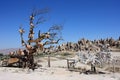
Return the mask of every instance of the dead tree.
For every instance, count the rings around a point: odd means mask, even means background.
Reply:
[[[59,39],[57,35],[58,35],[58,32],[60,32],[61,28],[61,26],[57,25],[55,25],[51,27],[50,26],[50,30],[49,28],[48,31],[44,33],[40,33],[40,29],[38,33],[38,38],[35,39],[34,37],[35,31],[34,33],[34,28],[39,24],[44,22],[45,21],[46,21],[43,16],[39,16],[40,14],[44,14],[48,12],[48,9],[45,9],[41,10],[34,10],[30,16],[29,19],[30,17],[29,22],[29,26],[30,26],[29,28],[28,39],[26,43],[24,39],[23,40],[23,35],[25,31],[24,29],[20,28],[19,31],[21,39],[21,44],[27,49],[29,53],[27,61],[28,65],[28,67],[33,69],[34,71],[34,53],[36,53],[38,48],[39,49],[42,51],[43,51],[44,46],[47,45],[48,45],[48,43],[46,42],[50,41],[49,44],[55,44],[56,44],[62,39]],[[49,40],[45,42],[46,43],[42,42],[44,40]],[[57,36],[58,40],[56,41],[55,39]],[[32,43],[35,43],[33,46]],[[37,16],[37,20],[35,20],[36,18]],[[55,32],[56,30],[57,32]]]

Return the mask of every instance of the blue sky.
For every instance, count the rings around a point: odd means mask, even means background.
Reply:
[[[90,39],[90,40],[103,38],[112,37],[116,39],[120,36],[120,1],[118,0],[0,0],[0,49],[7,48],[12,48],[21,47],[20,38],[20,36],[18,32],[19,27],[22,23],[23,28],[26,30],[24,37],[27,37],[29,26],[29,16],[31,13],[33,8],[40,9],[44,8],[48,8],[51,10],[50,11],[47,15],[46,13],[47,19],[47,20],[44,24],[40,24],[36,29],[36,31],[40,29],[42,32],[46,31],[54,24],[60,24],[64,25],[64,27],[62,33],[64,40],[63,42],[72,41],[70,42],[75,42],[84,37],[85,38]],[[36,34],[37,36],[37,31]]]

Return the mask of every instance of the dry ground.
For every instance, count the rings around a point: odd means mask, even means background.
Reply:
[[[0,80],[120,80],[120,73],[105,72],[107,73],[105,74],[91,74],[87,75],[82,73],[81,75],[80,72],[74,72],[68,71],[67,66],[67,62],[64,58],[63,60],[52,57],[51,58],[51,66],[50,68],[46,67],[48,66],[47,61],[47,57],[43,58],[41,58],[39,63],[40,65],[41,63],[42,67],[40,67],[34,71],[26,69],[16,68],[4,67],[0,67]],[[85,67],[86,69],[90,69],[90,66],[79,63],[80,64],[76,64],[79,66],[83,68]],[[119,53],[114,53],[112,54],[119,55],[120,55]],[[98,68],[97,70],[99,70]],[[101,68],[100,70],[102,70]]]

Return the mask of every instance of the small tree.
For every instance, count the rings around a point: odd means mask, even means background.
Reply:
[[[3,56],[3,53],[0,53],[0,56]]]

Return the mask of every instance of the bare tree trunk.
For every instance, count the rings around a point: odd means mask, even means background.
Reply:
[[[67,58],[67,66],[69,70],[69,60]]]
[[[91,71],[95,73],[96,73],[96,68],[92,63],[91,65]]]

